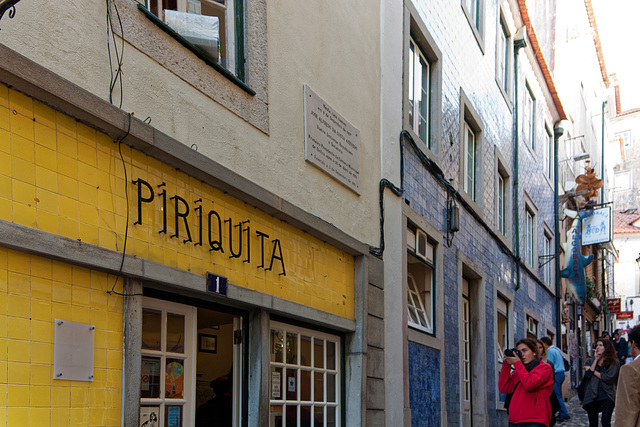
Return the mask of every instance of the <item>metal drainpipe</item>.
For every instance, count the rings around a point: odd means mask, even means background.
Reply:
[[[605,154],[605,133],[604,129],[605,121],[605,106],[608,102],[606,100],[602,102],[602,112],[601,119],[602,123],[601,127],[602,135],[601,141],[602,145],[601,150],[601,178],[604,186],[600,189],[601,195],[601,204],[604,204],[604,198],[605,166],[604,162]],[[603,289],[603,304],[606,304],[607,292],[607,285],[605,281],[605,251],[603,248],[601,251],[601,269]],[[603,314],[603,326],[607,326],[607,316]]]
[[[561,349],[561,283],[559,257],[561,252],[560,241],[560,230],[559,226],[560,222],[559,209],[559,160],[558,156],[559,150],[559,138],[563,135],[564,130],[559,121],[554,127],[554,217],[555,239],[554,276],[555,282],[556,304],[556,333],[557,347]]]
[[[515,104],[514,108],[515,116],[515,132],[514,171],[514,206],[515,238],[516,273],[516,282],[515,291],[519,290],[521,283],[521,270],[519,222],[520,222],[519,213],[519,118],[518,107],[519,103],[518,92],[518,55],[521,48],[526,47],[526,40],[514,40],[514,48],[515,56],[514,61],[515,83]]]

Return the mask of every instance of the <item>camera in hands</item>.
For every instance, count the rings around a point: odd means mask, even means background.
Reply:
[[[521,358],[521,352],[515,348],[510,348],[512,349],[505,349],[504,351],[504,355],[508,357],[516,357]]]

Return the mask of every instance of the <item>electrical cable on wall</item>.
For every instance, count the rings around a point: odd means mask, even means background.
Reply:
[[[117,5],[113,0],[113,8],[114,8],[120,29],[121,39],[121,47],[119,52],[115,33],[113,29],[113,19],[111,13],[111,0],[106,0],[107,17],[107,44],[110,70],[109,101],[113,105],[113,92],[117,84],[119,84],[120,95],[119,108],[122,108],[123,96],[123,91],[122,70],[124,50],[124,31]],[[115,58],[117,67],[114,74],[114,67],[111,53],[110,38],[113,40],[113,46],[115,54]]]
[[[118,143],[118,150],[124,173],[126,207],[126,222],[124,240],[120,267],[113,285],[110,291],[106,291],[109,295],[113,294],[121,296],[141,296],[141,293],[131,294],[122,293],[115,291],[117,283],[122,274],[124,263],[126,256],[126,249],[128,237],[129,221],[130,216],[129,199],[127,186],[128,184],[128,176],[124,159],[122,153],[121,148],[123,140],[130,134],[132,116],[133,114],[129,112],[128,119],[128,127],[124,136],[114,142]]]

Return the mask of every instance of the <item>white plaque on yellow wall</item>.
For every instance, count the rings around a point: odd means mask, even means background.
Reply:
[[[305,143],[305,159],[359,195],[360,191],[360,132],[308,87],[305,84],[304,89]]]

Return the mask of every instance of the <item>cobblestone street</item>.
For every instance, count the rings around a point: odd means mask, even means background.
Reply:
[[[557,424],[557,426],[568,427],[588,427],[589,423],[588,421],[587,412],[582,408],[581,403],[578,397],[574,396],[569,402],[566,402],[567,410],[572,418],[569,421]],[[612,420],[612,425],[615,418],[615,416]],[[601,413],[599,418],[600,420]]]

